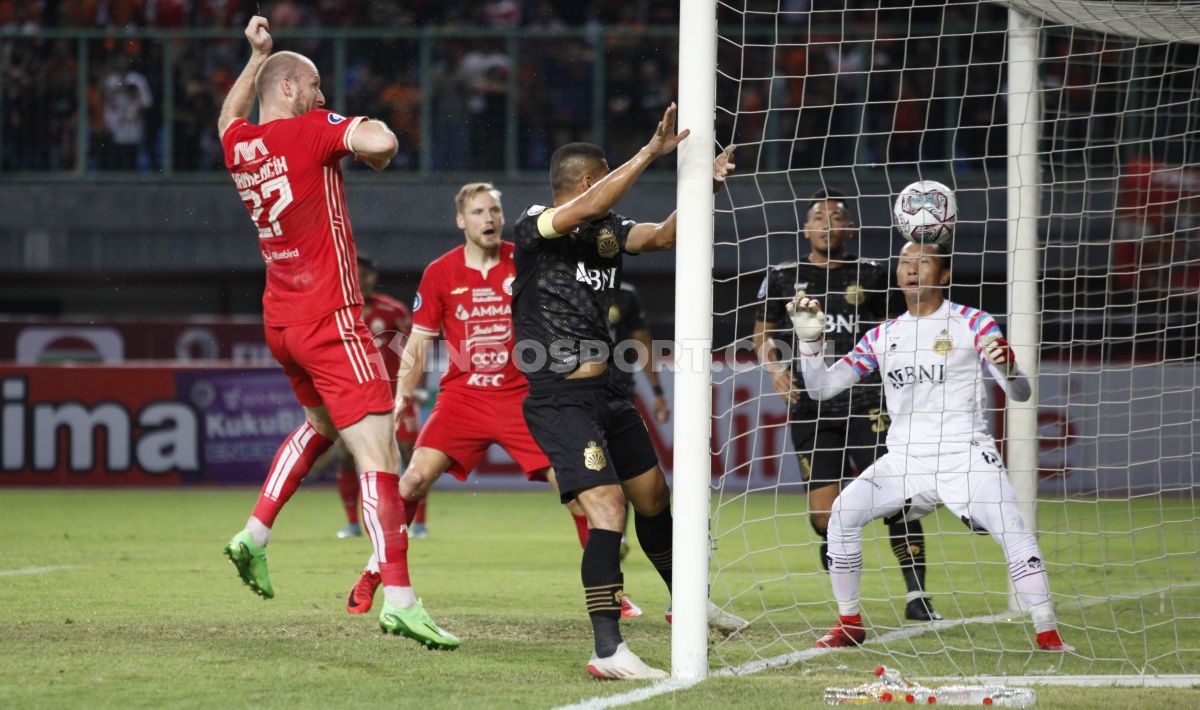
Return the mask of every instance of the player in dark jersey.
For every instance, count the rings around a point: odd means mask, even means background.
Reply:
[[[632,399],[635,390],[634,373],[639,370],[645,375],[654,395],[651,407],[655,420],[664,425],[670,418],[671,410],[652,360],[653,354],[652,336],[647,325],[644,309],[639,295],[633,285],[626,282],[621,284],[608,311],[610,333],[615,344],[636,342],[640,344],[640,350],[622,350],[619,346],[613,357],[618,359],[624,353],[629,354],[625,361],[614,367],[611,374],[613,385]],[[639,360],[637,355],[646,354],[648,358]]]
[[[888,307],[888,268],[845,251],[845,243],[857,230],[848,200],[840,192],[822,190],[813,195],[802,232],[811,245],[810,254],[796,263],[770,269],[757,296],[764,301],[763,311],[754,328],[755,353],[770,373],[774,391],[792,404],[789,419],[793,445],[798,455],[802,475],[808,483],[809,522],[822,541],[819,561],[828,571],[827,542],[830,510],[842,487],[884,453],[883,443],[889,422],[883,407],[881,386],[878,374],[865,379],[840,396],[820,402],[804,397],[792,368],[779,362],[779,354],[771,340],[772,333],[792,334],[785,306],[798,294],[807,294],[827,304],[826,338],[837,353],[850,351],[867,330],[887,319]],[[906,619],[921,621],[940,619],[925,591],[925,550],[922,526],[899,515],[886,520],[893,549],[900,564],[907,590]]]
[[[613,347],[608,314],[621,284],[622,255],[673,249],[676,236],[676,214],[659,223],[637,223],[611,211],[653,160],[672,151],[688,132],[674,133],[676,106],[669,106],[650,141],[632,158],[611,173],[600,147],[576,142],[559,147],[551,158],[552,205],[528,207],[516,224],[513,314],[517,343],[513,354],[531,385],[522,409],[532,435],[555,468],[562,501],[578,500],[591,526],[580,569],[596,648],[587,667],[597,677],[619,679],[664,678],[667,674],[644,663],[622,640],[619,625],[623,587],[619,550],[627,500],[633,504],[638,542],[669,588],[671,584],[672,521],[669,490],[644,423],[627,395],[612,385],[609,364]],[[731,634],[747,623],[709,604],[709,624]],[[714,161],[714,179],[718,188],[733,168],[730,147]]]

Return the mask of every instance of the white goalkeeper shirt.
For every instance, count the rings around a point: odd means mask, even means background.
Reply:
[[[828,368],[820,355],[801,355],[802,370],[808,395],[819,400],[834,396],[876,370],[881,373],[887,408],[891,421],[887,437],[888,452],[922,456],[963,450],[975,442],[995,445],[985,420],[985,398],[982,373],[985,367],[1007,393],[1008,387],[1002,374],[983,355],[981,338],[1002,335],[993,317],[984,311],[946,301],[932,315],[917,317],[907,312],[868,331],[850,353]]]

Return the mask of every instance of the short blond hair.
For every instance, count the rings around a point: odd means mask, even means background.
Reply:
[[[501,192],[495,188],[493,184],[485,182],[477,182],[475,183],[469,183],[461,187],[455,197],[455,202],[457,213],[462,214],[468,201],[479,194],[487,192],[491,194],[499,203],[501,200]]]

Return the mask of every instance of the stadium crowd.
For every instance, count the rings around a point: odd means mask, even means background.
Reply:
[[[637,133],[676,92],[676,39],[643,33],[644,28],[676,26],[677,3],[664,0],[378,0],[279,0],[262,4],[274,30],[326,28],[443,28],[432,42],[428,98],[422,92],[418,38],[346,39],[344,85],[333,74],[338,41],[330,38],[288,40],[287,44],[325,66],[324,86],[332,108],[351,104],[388,121],[402,143],[391,170],[421,168],[421,144],[428,142],[428,170],[544,170],[552,146],[575,140],[597,140],[614,155],[630,153]],[[719,103],[739,112],[721,111],[719,135],[744,146],[762,140],[765,165],[776,168],[952,160],[965,171],[1002,160],[1004,105],[998,99],[1003,42],[956,42],[952,32],[939,40],[943,27],[1003,27],[1003,9],[970,1],[915,8],[910,0],[774,0],[766,4],[747,0],[745,9],[781,10],[772,37],[741,38],[735,22],[722,24],[721,65],[737,78],[719,80]],[[220,170],[222,154],[206,123],[233,82],[244,49],[238,38],[182,37],[165,40],[121,33],[133,30],[239,28],[255,10],[256,3],[215,0],[0,0],[0,29],[13,32],[0,49],[0,171]],[[1105,80],[1113,71],[1111,56],[1051,66],[1047,110],[1060,111],[1091,104],[1116,105],[1118,92]],[[81,40],[41,34],[41,30],[110,29],[112,34],[87,39],[86,88],[78,89]],[[1055,56],[1086,50],[1083,38],[1054,46]],[[506,134],[516,143],[513,167],[507,164]],[[892,28],[909,39],[881,40]],[[171,87],[163,86],[169,60],[173,66]],[[493,29],[495,37],[478,37],[479,29]],[[423,125],[422,105],[428,101],[428,125]],[[572,29],[557,38],[540,33]]]

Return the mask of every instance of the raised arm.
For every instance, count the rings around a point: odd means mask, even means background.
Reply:
[[[353,128],[353,133],[350,138],[350,145],[355,155],[355,159],[369,166],[377,171],[382,171],[387,166],[398,151],[398,141],[395,135],[386,124],[379,120],[369,119],[363,121]]]
[[[552,230],[560,236],[578,227],[607,215],[611,210],[629,190],[652,161],[675,150],[678,144],[688,136],[689,131],[685,130],[679,134],[675,133],[676,104],[671,103],[666,110],[650,141],[630,159],[590,187],[587,191],[555,209],[550,215]]]
[[[662,223],[639,223],[632,228],[628,237],[625,248],[628,253],[635,254],[656,251],[667,251],[676,247],[676,212],[672,212]],[[724,187],[726,179],[737,166],[731,161],[736,146],[730,145],[718,155],[714,161],[713,176],[713,188],[715,193]]]
[[[1012,347],[998,331],[985,335],[979,339],[979,350],[991,375],[1010,399],[1019,402],[1028,401],[1032,395],[1032,388],[1028,379],[1018,368]]]
[[[798,295],[785,307],[792,319],[797,342],[797,353],[806,390],[810,397],[818,401],[830,399],[845,391],[860,380],[862,376],[877,368],[874,358],[861,340],[854,351],[831,366],[825,366],[823,351],[826,318],[818,300]],[[851,365],[851,358],[857,358],[855,364]]]
[[[252,48],[251,57],[224,100],[218,122],[218,136],[222,136],[230,124],[238,118],[248,118],[254,105],[255,95],[255,79],[262,65],[270,55],[273,43],[267,19],[256,15],[249,20],[244,33]]]
[[[425,373],[427,348],[429,344],[435,336],[430,335],[414,328],[409,337],[403,352],[397,375],[396,413],[398,418],[406,412],[415,392],[420,386]]]

